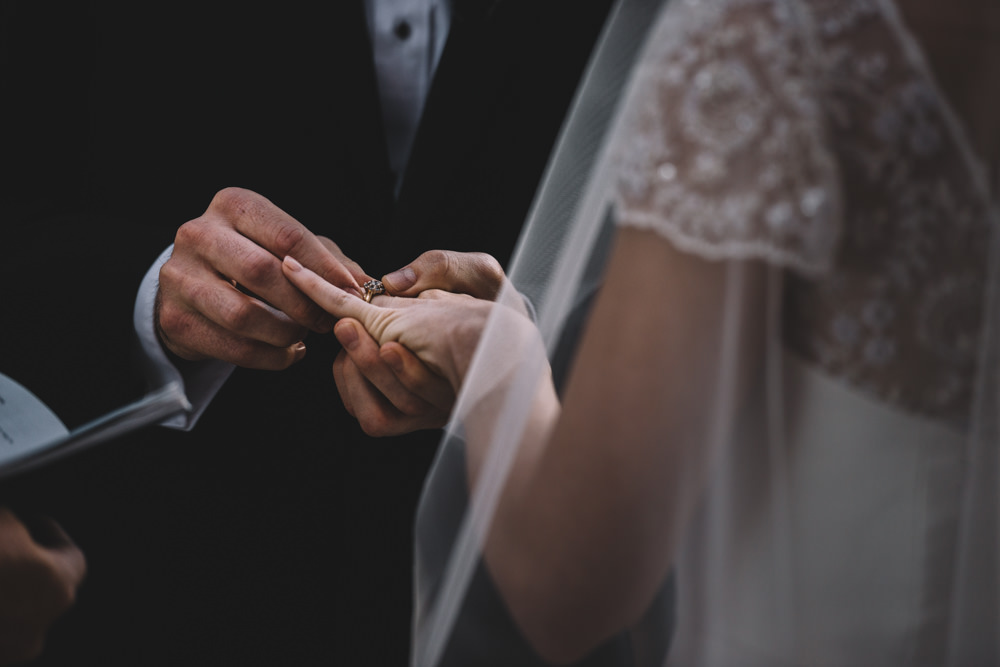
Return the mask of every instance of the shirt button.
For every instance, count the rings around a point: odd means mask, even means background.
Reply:
[[[403,41],[407,40],[411,36],[412,30],[410,25],[406,20],[401,20],[395,24],[393,31],[397,38]]]

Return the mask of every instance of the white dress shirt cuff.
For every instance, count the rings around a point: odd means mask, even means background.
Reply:
[[[173,248],[171,244],[157,259],[146,273],[138,290],[133,316],[134,327],[139,341],[147,379],[153,386],[160,387],[174,380],[179,383],[192,407],[190,412],[173,416],[161,422],[161,425],[181,430],[191,430],[219,390],[229,377],[235,367],[222,361],[210,360],[185,364],[185,368],[179,369],[173,365],[161,345],[154,328],[154,307],[158,286],[159,268],[170,258]]]

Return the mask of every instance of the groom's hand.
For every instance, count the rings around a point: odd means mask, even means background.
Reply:
[[[360,268],[344,256],[334,242],[318,237],[263,196],[237,187],[219,191],[203,215],[182,225],[176,235],[172,257],[161,267],[154,311],[154,324],[163,345],[174,354],[186,360],[217,359],[245,367],[277,370],[288,366],[304,357],[306,331],[329,332],[334,320],[286,280],[281,270],[281,258],[290,253],[334,285],[359,292],[358,284],[368,278]]]
[[[335,361],[333,369],[335,381],[345,407],[369,435],[380,437],[445,426],[456,396],[447,380],[435,374],[407,349],[396,343],[388,343],[380,348],[364,329],[353,322],[339,322],[334,331],[344,348]],[[505,274],[499,262],[488,254],[433,250],[424,253],[404,267],[381,278],[388,293],[396,296],[415,297],[425,290],[436,289],[492,300],[498,296],[505,280]]]
[[[443,427],[447,421],[455,400],[454,390],[446,379],[434,373],[407,349],[398,343],[391,342],[380,346],[356,320],[342,320],[334,327],[334,333],[343,346],[333,365],[334,379],[345,408],[358,422],[366,433],[374,437],[394,436],[419,430]]]
[[[414,297],[427,290],[433,289],[469,295],[481,299],[496,300],[505,281],[505,274],[501,265],[494,257],[485,253],[432,250],[422,254],[408,265],[383,277],[382,281],[388,293],[393,295]]]

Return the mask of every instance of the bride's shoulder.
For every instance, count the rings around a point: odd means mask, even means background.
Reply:
[[[610,149],[619,175],[615,211],[621,224],[655,229],[682,249],[710,258],[759,258],[814,274],[829,268],[838,231],[836,170],[825,134],[823,105],[816,89],[820,81],[813,52],[802,31],[801,4],[782,0],[672,0],[654,27],[623,104],[622,121]]]

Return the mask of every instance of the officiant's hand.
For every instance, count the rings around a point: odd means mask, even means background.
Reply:
[[[34,535],[8,508],[0,508],[0,665],[14,664],[33,659],[42,651],[45,635],[52,622],[66,611],[74,603],[77,590],[86,573],[86,563],[83,554],[55,522],[47,519],[39,519],[34,526]]]
[[[244,367],[279,370],[303,358],[307,331],[329,332],[334,320],[289,283],[282,274],[281,258],[290,253],[331,283],[360,294],[359,284],[368,278],[361,269],[342,254],[334,242],[318,237],[263,196],[241,188],[228,188],[217,193],[204,214],[178,228],[171,258],[161,267],[153,320],[162,343],[174,354],[186,360],[218,359]]]
[[[346,320],[337,324],[334,331],[343,348],[334,362],[333,373],[339,394],[348,413],[355,417],[365,432],[377,438],[445,426],[454,404],[455,395],[448,381],[430,370],[405,347],[391,341],[380,347],[357,322]],[[506,280],[500,262],[488,254],[433,250],[424,253],[406,266],[381,278],[390,295],[414,297],[427,290],[440,290],[493,300]]]

